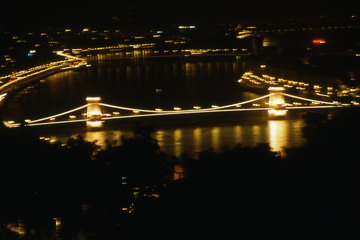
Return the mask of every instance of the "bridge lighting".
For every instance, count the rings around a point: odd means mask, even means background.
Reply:
[[[278,117],[285,116],[289,108],[290,109],[321,108],[337,107],[344,106],[348,106],[351,104],[343,104],[339,102],[330,102],[315,100],[289,94],[283,92],[284,88],[271,86],[273,87],[269,87],[269,94],[249,100],[223,106],[211,105],[211,107],[202,109],[202,111],[193,111],[196,110],[200,110],[201,106],[193,106],[193,110],[189,109],[182,111],[180,107],[174,107],[174,111],[164,111],[160,108],[156,108],[155,110],[141,109],[132,108],[101,103],[98,102],[102,99],[99,97],[87,97],[88,104],[76,108],[65,112],[35,120],[25,120],[29,123],[25,126],[31,126],[48,125],[81,122],[87,122],[87,126],[92,127],[101,127],[104,121],[102,120],[117,119],[134,118],[152,116],[174,115],[181,114],[193,114],[213,112],[249,111],[268,110],[269,116],[272,117]],[[134,113],[142,113],[144,114],[136,115],[113,116],[110,114],[102,114],[101,107],[108,107],[126,111],[131,111]],[[87,117],[74,120],[67,120],[54,122],[55,118],[66,115],[83,109],[87,107],[87,113],[81,114]],[[302,103],[293,102],[293,104],[286,103],[284,98],[285,96],[310,102],[315,106],[306,105],[301,107]],[[260,108],[261,105],[255,102],[268,97],[270,102],[266,103],[267,107]],[[4,124],[8,127],[18,127],[21,125],[12,121],[4,121]],[[253,103],[253,108],[234,109],[234,107],[240,108],[244,104],[248,104]],[[76,115],[69,115],[69,118],[77,119]],[[320,104],[326,104],[331,106],[317,106]],[[113,112],[114,115],[120,115],[120,112]],[[351,102],[355,105],[359,105],[359,102]],[[103,119],[102,116],[109,116]],[[51,122],[48,121],[50,118]]]
[[[88,121],[86,122],[87,126],[87,127],[94,128],[98,128],[103,126],[103,122],[105,121]]]
[[[102,127],[103,123],[103,121],[101,121],[102,113],[101,107],[98,103],[102,100],[101,99],[100,97],[87,97],[86,100],[88,103],[87,108],[87,112],[88,120],[86,121],[87,125],[87,127],[94,128]]]
[[[50,121],[53,121],[57,118],[52,117],[51,119],[50,117]]]
[[[283,93],[285,89],[284,87],[269,87],[268,89],[271,94],[274,94],[269,97],[269,106],[273,108],[271,109],[269,109],[268,112],[268,116],[271,118],[275,118],[282,117],[286,116],[287,112],[287,110],[283,108],[286,104],[284,96],[284,93]]]
[[[268,89],[270,93],[272,93],[274,94],[270,96],[269,101],[269,105],[272,106],[276,106],[283,105],[285,104],[285,100],[283,95],[282,94],[285,89],[286,88],[280,87],[269,87]]]
[[[268,114],[270,118],[275,117],[273,118],[282,117],[286,116],[288,110],[284,109],[270,109],[269,111],[268,109]]]

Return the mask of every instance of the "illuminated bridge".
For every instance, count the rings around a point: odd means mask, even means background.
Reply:
[[[345,104],[337,102],[330,102],[306,98],[290,94],[284,93],[284,88],[280,87],[270,87],[268,94],[252,99],[222,106],[214,105],[208,108],[202,108],[196,105],[191,109],[182,109],[176,106],[172,110],[156,109],[142,109],[101,103],[101,97],[86,97],[87,104],[64,112],[34,120],[25,120],[25,126],[36,126],[62,124],[68,123],[85,122],[88,127],[101,127],[104,121],[119,119],[123,119],[147,117],[156,117],[170,115],[177,115],[194,114],[228,112],[255,111],[267,111],[270,118],[285,117],[288,110],[295,109],[314,109],[333,108],[350,106],[350,104]],[[17,127],[21,124],[10,121],[4,123],[9,127]],[[288,99],[293,99],[293,102],[287,102]]]

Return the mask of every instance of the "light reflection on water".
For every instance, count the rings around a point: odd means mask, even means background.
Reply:
[[[173,134],[173,139],[174,153],[172,153],[176,156],[180,156],[183,151],[183,137],[182,139],[183,130],[181,129],[176,129]]]
[[[214,127],[211,129],[212,143],[212,148],[216,151],[218,151],[220,147],[220,133],[221,135],[220,128],[218,127]]]
[[[241,143],[242,141],[242,127],[240,126],[235,126],[234,129],[234,139],[236,143]]]
[[[273,150],[276,151],[281,151],[284,146],[288,146],[288,134],[287,136],[288,128],[288,122],[285,120],[271,120],[268,122],[269,134],[269,141]]]
[[[304,124],[303,120],[299,119],[294,119],[288,120],[269,120],[262,123],[239,125],[241,124],[213,126],[200,126],[176,128],[161,128],[156,130],[153,136],[158,142],[161,149],[167,153],[179,157],[183,152],[194,155],[199,152],[212,148],[219,153],[223,147],[233,147],[237,144],[244,146],[254,146],[258,143],[269,143],[273,151],[279,152],[283,151],[283,147],[299,146],[305,142],[302,136],[302,128]],[[90,131],[83,134],[85,140],[92,142],[96,140],[98,145],[105,147],[106,140],[120,144],[121,142],[121,137],[132,137],[131,130],[107,131]],[[59,141],[64,142],[70,137],[74,137],[77,135],[58,135],[51,138]]]
[[[200,128],[196,128],[193,130],[194,140],[194,152],[200,152],[202,148],[202,129]]]

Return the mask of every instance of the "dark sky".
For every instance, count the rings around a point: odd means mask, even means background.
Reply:
[[[99,25],[108,23],[116,15],[119,22],[125,24],[132,19],[133,22],[139,25],[160,25],[169,23],[182,24],[217,22],[234,22],[250,20],[258,20],[269,21],[276,19],[304,16],[360,14],[359,5],[358,1],[342,0],[343,1],[307,0],[302,1],[268,0],[249,0],[245,1],[239,0],[196,1],[184,0],[173,1],[149,0],[61,0],[57,1],[43,0],[30,1],[20,0],[8,0],[0,6],[0,25],[7,26],[48,25],[56,24],[59,25],[73,24],[82,25],[98,23]]]

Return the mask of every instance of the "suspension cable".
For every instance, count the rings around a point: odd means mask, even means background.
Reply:
[[[80,107],[74,109],[61,113],[51,116],[35,120],[30,121],[29,123],[34,123],[46,120],[52,118],[54,118],[67,114],[80,110],[89,106],[89,104],[85,104],[87,105],[84,105]]]
[[[181,110],[175,111],[177,110],[165,111],[161,111],[161,112],[165,113],[184,112],[194,112],[192,111],[201,112],[212,111],[222,109],[233,107],[257,101],[275,94],[276,93],[271,93],[257,98],[245,101],[227,105],[222,106],[218,107],[207,108],[203,109],[195,110],[191,109],[187,110]],[[99,105],[106,107],[114,108],[124,110],[135,111],[153,113],[158,113],[159,111],[146,109],[142,109],[125,107],[112,105],[103,103],[99,103]]]
[[[302,100],[312,102],[325,103],[323,104],[338,105],[332,102],[328,102],[322,101],[311,99],[300,97],[294,95],[283,93],[281,93],[285,96],[286,96]]]

